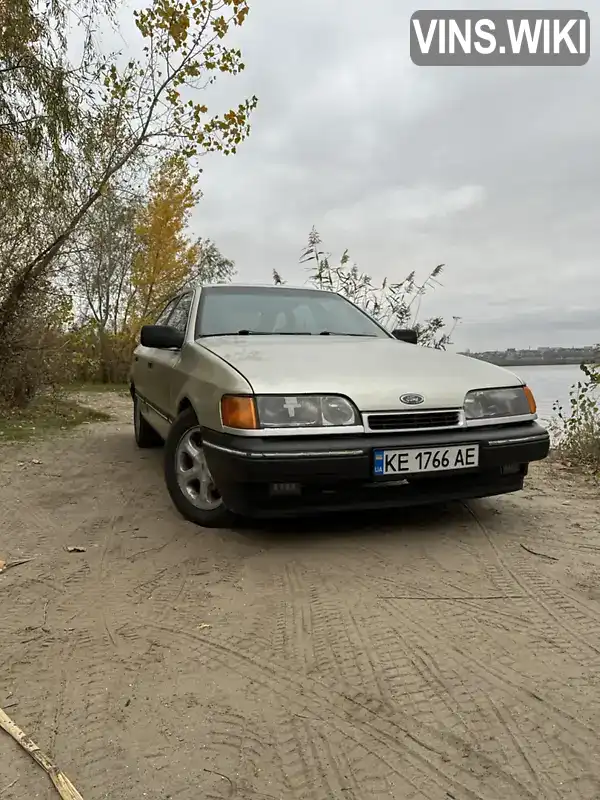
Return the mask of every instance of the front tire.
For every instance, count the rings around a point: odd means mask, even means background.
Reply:
[[[234,522],[234,516],[225,505],[210,473],[205,457],[199,424],[193,409],[188,408],[181,412],[172,425],[166,441],[164,468],[166,485],[172,501],[184,518],[200,526],[212,528],[229,528]]]
[[[135,440],[138,447],[143,449],[160,447],[163,443],[163,440],[157,432],[144,417],[141,412],[140,402],[137,396],[134,396],[133,401],[134,432],[135,436]]]

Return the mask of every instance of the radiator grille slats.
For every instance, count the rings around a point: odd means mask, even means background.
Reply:
[[[407,430],[440,428],[450,428],[460,426],[461,419],[460,410],[443,410],[437,411],[433,410],[425,412],[402,412],[367,414],[367,424],[371,431]]]

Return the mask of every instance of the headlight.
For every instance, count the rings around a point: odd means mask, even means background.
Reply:
[[[475,390],[468,392],[465,398],[464,407],[466,419],[480,419],[527,415],[536,413],[536,403],[530,388],[522,385],[521,387]]]
[[[357,411],[351,402],[341,396],[258,396],[256,399],[260,426],[268,428],[279,427],[333,427],[354,425],[359,424]]]

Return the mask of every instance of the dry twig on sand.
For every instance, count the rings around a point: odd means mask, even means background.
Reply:
[[[11,568],[16,567],[29,562],[33,560],[32,558],[27,558],[11,562],[7,562],[0,560],[0,572],[4,572]]]
[[[40,749],[37,744],[24,733],[8,716],[0,707],[0,727],[14,739],[36,762],[48,775],[62,800],[83,800],[82,796],[75,788],[71,782],[64,774]]]
[[[520,547],[529,553],[533,555],[553,561],[558,561],[559,559],[553,556],[543,553],[536,551],[521,543]]]

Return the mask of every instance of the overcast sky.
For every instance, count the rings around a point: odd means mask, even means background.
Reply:
[[[239,280],[270,282],[274,267],[292,282],[303,282],[306,276],[297,259],[312,225],[320,231],[326,248],[338,255],[347,247],[352,258],[375,278],[400,279],[413,269],[423,276],[437,263],[446,263],[442,286],[426,299],[422,313],[463,317],[454,338],[457,346],[479,349],[549,345],[582,345],[600,342],[600,59],[593,55],[584,68],[418,68],[410,62],[408,40],[410,14],[418,8],[518,8],[522,3],[495,2],[372,0],[250,0],[251,12],[238,37],[248,69],[239,77],[222,79],[217,93],[219,104],[235,104],[247,94],[259,95],[251,136],[234,157],[210,156],[204,159],[203,198],[194,217],[194,234],[212,238],[226,256],[235,259]],[[591,2],[528,0],[527,8],[587,8],[595,19]]]

